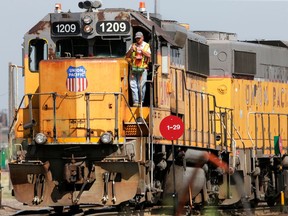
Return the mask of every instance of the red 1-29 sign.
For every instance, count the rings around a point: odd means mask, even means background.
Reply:
[[[181,137],[184,131],[184,125],[181,119],[178,117],[171,115],[166,117],[160,122],[160,132],[165,139],[170,140],[175,140]]]

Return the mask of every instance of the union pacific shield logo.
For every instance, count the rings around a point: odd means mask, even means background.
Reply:
[[[70,66],[67,70],[68,78],[67,76],[66,85],[68,90],[72,92],[80,92],[85,90],[88,86],[88,81],[86,78],[86,69],[82,66],[78,67],[74,67]]]

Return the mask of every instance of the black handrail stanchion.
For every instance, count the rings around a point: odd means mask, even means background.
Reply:
[[[173,192],[172,196],[173,204],[173,215],[176,215],[177,206],[178,202],[178,197],[176,191],[176,181],[175,164],[175,155],[174,142],[172,139],[172,162],[173,178]]]
[[[57,118],[56,117],[56,99],[57,95],[54,91],[54,93],[52,93],[53,101],[53,139],[55,144],[57,141],[57,137],[56,122]]]
[[[90,143],[91,139],[91,134],[90,119],[90,93],[85,93],[86,107],[86,127],[87,125],[86,132],[86,142],[89,143]]]

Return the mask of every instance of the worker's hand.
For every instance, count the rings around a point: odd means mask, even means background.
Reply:
[[[135,48],[137,49],[137,53],[141,53],[140,54],[142,53],[142,49],[139,47]]]

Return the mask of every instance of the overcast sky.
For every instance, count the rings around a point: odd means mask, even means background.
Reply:
[[[163,19],[176,20],[181,23],[189,23],[191,31],[198,30],[212,30],[237,33],[239,40],[248,40],[259,39],[288,40],[288,0],[280,1],[273,0],[267,1],[255,0],[253,1],[241,0],[157,0],[158,10]],[[55,3],[61,3],[63,12],[70,10],[74,12],[82,11],[78,7],[78,1],[74,0],[6,0],[7,3],[2,2],[2,6],[0,14],[0,24],[1,28],[0,43],[0,70],[1,74],[0,85],[0,110],[4,109],[8,109],[8,62],[18,65],[22,65],[21,54],[21,46],[24,34],[48,13],[53,12]],[[110,7],[117,8],[128,8],[138,10],[140,0],[102,0],[102,7],[106,8]],[[154,6],[155,0],[143,0],[146,4],[146,9],[150,12],[154,12]],[[19,95],[21,94],[21,83]]]

